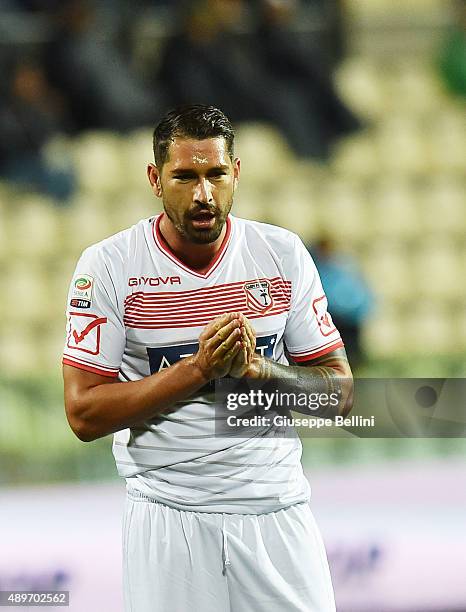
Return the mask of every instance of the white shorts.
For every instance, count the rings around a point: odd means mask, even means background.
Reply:
[[[210,513],[178,510],[133,493],[127,495],[123,525],[123,584],[125,612],[336,612],[329,568],[322,540],[308,504],[300,503],[279,511],[260,515]]]

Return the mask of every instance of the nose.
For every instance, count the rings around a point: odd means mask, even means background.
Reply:
[[[201,203],[207,204],[213,201],[211,185],[208,180],[204,178],[200,178],[195,188],[194,195],[194,200]]]

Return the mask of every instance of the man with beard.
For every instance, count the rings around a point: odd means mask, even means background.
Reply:
[[[215,107],[196,105],[170,111],[154,130],[154,162],[146,169],[154,195],[163,199],[164,212],[87,249],[79,260],[68,298],[68,326],[64,354],[65,407],[70,426],[80,440],[89,441],[114,433],[113,450],[119,474],[126,479],[127,495],[123,529],[124,587],[125,609],[139,612],[232,611],[335,611],[332,587],[325,551],[309,507],[309,487],[301,467],[301,443],[297,436],[281,436],[276,427],[263,427],[242,436],[226,435],[219,425],[226,420],[212,393],[213,382],[224,377],[255,380],[286,379],[287,387],[309,395],[338,388],[344,397],[338,412],[345,414],[350,409],[351,375],[341,339],[326,309],[326,301],[315,266],[299,238],[284,229],[232,217],[230,211],[240,172],[240,160],[233,155],[233,128],[225,115]],[[288,357],[301,366],[289,364]]]

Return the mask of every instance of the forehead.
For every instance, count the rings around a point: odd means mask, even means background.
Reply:
[[[223,137],[217,137],[200,140],[181,138],[176,137],[171,143],[168,150],[168,157],[165,165],[170,167],[170,169],[179,168],[187,168],[195,166],[207,167],[211,166],[228,165],[231,163],[227,148],[227,143]]]

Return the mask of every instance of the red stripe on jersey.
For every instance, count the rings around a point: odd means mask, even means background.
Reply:
[[[87,371],[98,374],[108,377],[117,377],[119,372],[111,372],[98,368],[98,367],[86,365],[64,357],[61,362],[65,365],[68,365],[73,367]]]
[[[126,327],[144,329],[164,329],[190,327],[203,327],[209,323],[216,316],[209,316],[196,319],[194,318],[186,320],[179,324],[171,322],[165,318],[156,320],[148,320],[143,317],[125,317],[124,322]],[[272,309],[263,314],[245,311],[244,313],[249,319],[253,319],[268,316],[274,316],[288,312],[289,308],[283,308],[279,309]],[[224,310],[218,313],[222,314],[226,311]]]
[[[175,305],[180,306],[187,305],[185,306],[195,305],[202,303],[217,302],[228,299],[239,298],[246,299],[246,293],[238,290],[232,290],[213,295],[206,295],[198,296],[187,299],[181,296],[177,298],[161,294],[158,296],[153,296],[149,293],[139,293],[132,298],[125,300],[125,306],[130,306],[135,303],[146,303],[158,307]],[[285,299],[291,302],[291,295],[287,292],[272,286],[270,293],[271,297],[277,299]]]
[[[155,218],[152,227],[153,234],[155,243],[159,250],[173,262],[186,271],[195,276],[202,278],[207,278],[218,266],[222,260],[229,244],[231,233],[231,221],[228,216],[226,220],[226,232],[221,245],[215,256],[204,273],[200,273],[194,270],[181,261],[171,250],[164,238],[160,230],[160,222],[164,214],[164,213]]]
[[[337,338],[332,340],[328,341],[318,346],[313,349],[314,352],[321,349],[325,348],[337,342]],[[307,355],[309,352],[309,349],[295,351],[292,353],[289,351],[290,354],[293,354],[299,357],[301,355]]]
[[[158,306],[151,304],[146,304],[140,301],[133,303],[125,309],[125,316],[135,313],[146,313],[147,315],[156,314],[169,317],[187,315],[195,313],[215,311],[219,309],[229,309],[233,311],[239,309],[246,310],[250,310],[245,296],[235,296],[235,298],[227,299],[219,299],[210,302],[206,301],[200,301],[193,305],[175,304],[169,304],[162,306]],[[277,306],[288,307],[290,302],[282,296],[273,296],[273,302],[272,306],[277,307]]]
[[[94,367],[98,367],[101,369],[106,370],[113,373],[119,373],[119,367],[112,367],[100,364],[95,364],[95,363],[80,356],[70,355],[64,351],[63,356],[65,358]]]
[[[344,346],[343,342],[339,339],[336,343],[332,344],[321,350],[304,355],[295,356],[290,353],[290,355],[295,362],[302,362],[314,359],[326,354],[339,348],[343,348]]]
[[[181,309],[195,309],[202,305],[215,307],[215,304],[240,302],[245,303],[245,296],[239,295],[236,293],[228,296],[202,299],[190,302],[182,301],[175,301],[170,299],[157,303],[149,299],[149,300],[139,298],[134,300],[127,305],[126,310],[136,307],[143,308],[150,308],[158,310],[165,309],[172,311],[176,308]]]
[[[124,323],[159,324],[163,324],[169,326],[173,323],[182,325],[183,324],[193,324],[206,322],[206,324],[215,318],[229,312],[229,309],[222,308],[215,311],[210,311],[206,313],[193,314],[189,315],[167,317],[158,316],[139,316],[136,314],[132,314],[124,317]],[[279,312],[288,312],[288,308],[278,308],[276,307],[264,313],[259,313],[247,310],[241,311],[246,317],[250,318],[254,315],[261,316],[265,316],[270,313],[275,315]],[[231,311],[235,312],[235,308]]]

